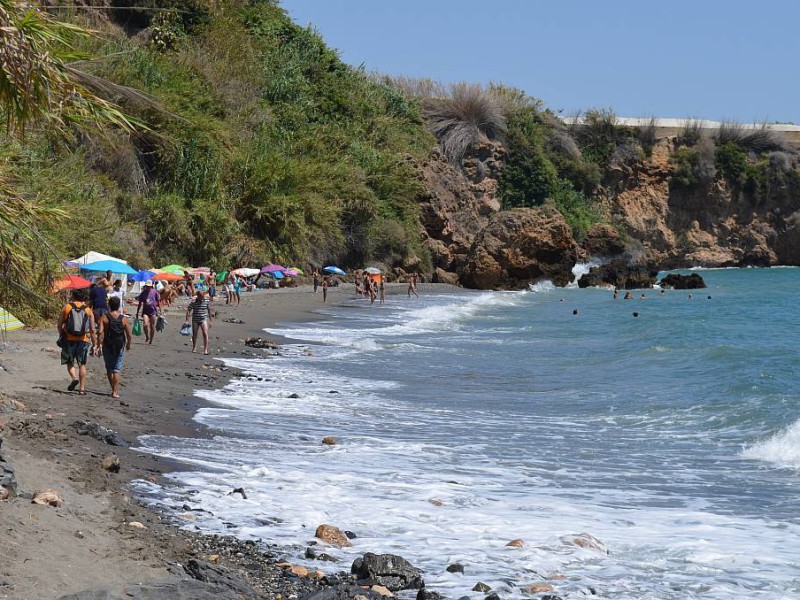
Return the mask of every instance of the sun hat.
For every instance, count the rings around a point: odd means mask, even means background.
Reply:
[[[153,281],[151,280],[147,280],[149,281],[145,281],[144,284],[145,287],[149,286],[153,286]]]

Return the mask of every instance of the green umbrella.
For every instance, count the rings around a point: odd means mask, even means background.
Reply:
[[[216,279],[217,283],[223,283],[228,273],[228,271],[223,271],[219,273],[217,273]]]
[[[175,264],[171,264],[160,268],[160,271],[165,272],[173,273],[177,274],[182,275],[184,271],[189,270],[180,265]]]

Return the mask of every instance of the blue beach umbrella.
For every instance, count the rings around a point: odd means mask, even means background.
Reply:
[[[146,270],[141,270],[134,274],[131,278],[132,281],[137,282],[143,282],[152,280],[156,274],[154,271]]]
[[[275,272],[268,273],[268,275],[276,279],[283,279],[285,276],[283,272],[279,271],[273,271]]]
[[[324,272],[343,276],[346,275],[345,271],[340,268],[337,266],[327,266],[323,268]]]
[[[97,271],[104,272],[109,270],[113,273],[118,274],[133,275],[137,273],[137,271],[128,265],[119,261],[109,260],[102,260],[99,261],[80,266],[80,270],[93,271]]]

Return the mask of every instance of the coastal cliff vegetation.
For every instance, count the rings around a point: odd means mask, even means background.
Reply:
[[[723,193],[766,220],[772,202],[791,214],[800,190],[799,156],[771,131],[729,123],[712,133],[692,121],[666,147],[656,134],[655,120],[641,127],[621,126],[612,110],[591,110],[569,124],[535,97],[500,84],[442,84],[430,80],[375,74],[344,64],[313,29],[294,24],[275,0],[125,0],[84,0],[52,2],[31,8],[24,2],[0,0],[4,37],[20,42],[3,48],[5,62],[21,67],[0,77],[3,128],[0,159],[0,237],[3,243],[0,303],[26,316],[47,309],[46,290],[58,261],[97,248],[143,267],[175,262],[220,268],[276,262],[320,265],[331,260],[348,267],[377,263],[388,269],[410,266],[427,273],[459,272],[471,245],[494,212],[542,207],[558,210],[580,244],[597,223],[647,245],[653,237],[639,222],[653,222],[630,213],[628,198],[651,181],[668,209],[693,210]],[[443,187],[475,196],[475,218],[463,219],[465,234],[442,233],[442,219],[425,217],[437,192],[430,181],[451,180]],[[719,231],[686,234],[691,217],[665,222],[650,257],[679,263],[679,255],[721,241]],[[717,260],[734,262],[750,250],[736,251]],[[445,260],[436,254],[447,245],[452,256]],[[780,259],[762,252],[765,263]]]

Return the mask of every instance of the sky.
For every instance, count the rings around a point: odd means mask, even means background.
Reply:
[[[498,82],[517,87],[567,115],[591,108],[609,108],[622,117],[688,117],[717,120],[800,122],[800,34],[800,0],[511,0],[280,0],[296,23],[315,28],[346,63],[387,74],[430,78],[447,83],[463,81],[478,83]]]

